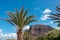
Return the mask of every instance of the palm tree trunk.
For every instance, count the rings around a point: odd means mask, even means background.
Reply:
[[[23,40],[23,35],[22,30],[19,30],[17,33],[17,40]]]

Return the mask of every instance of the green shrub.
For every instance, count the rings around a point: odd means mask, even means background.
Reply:
[[[60,40],[60,30],[54,29],[56,30],[53,30],[49,32],[46,34],[45,33],[44,39],[47,40]]]
[[[44,40],[44,37],[38,37],[40,38],[36,38],[35,40]]]
[[[30,40],[29,30],[27,30],[24,32],[23,39],[26,40]]]
[[[51,31],[50,31],[47,33],[42,37],[37,38],[36,40],[60,40],[60,30],[55,29]]]

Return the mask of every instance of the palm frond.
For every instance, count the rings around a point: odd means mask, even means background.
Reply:
[[[57,23],[60,22],[60,21],[56,21],[53,23]]]
[[[26,17],[27,21],[29,19],[35,18],[35,16],[33,15]]]
[[[52,16],[47,16],[49,17],[53,20],[60,20],[60,17],[55,17],[54,15]]]
[[[15,20],[16,24],[19,24],[19,12],[16,8],[16,15],[15,13],[16,17],[16,22]],[[14,21],[14,20],[13,19],[13,21]]]
[[[22,7],[19,14],[20,18],[24,15],[24,7]]]
[[[18,24],[23,25],[23,23],[24,17],[23,19],[24,13],[24,7],[22,7],[19,14],[19,20],[17,21],[22,22]]]
[[[56,17],[60,17],[60,14],[58,13],[54,14],[50,14]]]
[[[60,9],[57,5],[56,7],[56,11],[60,12]]]
[[[7,13],[10,18],[12,19],[16,19],[16,16],[11,12],[9,12]]]
[[[58,26],[60,26],[60,6],[59,8],[60,5],[57,5],[56,7],[56,11],[59,12],[55,14],[51,14],[51,16],[49,16],[52,20],[56,20],[55,21],[54,23],[58,23]]]
[[[16,8],[16,18],[19,18],[19,12]]]
[[[0,20],[4,20],[9,23],[13,25],[14,27],[15,25],[12,21],[11,19],[2,19]]]
[[[24,21],[24,26],[26,23],[27,22],[33,18],[35,18],[35,16],[28,16]]]
[[[24,14],[24,17],[26,17],[28,13],[29,9],[27,9]]]
[[[58,23],[58,27],[60,27],[60,20],[56,21],[53,23]]]
[[[27,21],[24,25],[25,26],[33,22],[37,22],[37,20],[31,20]]]
[[[12,22],[15,22],[13,23],[17,24],[17,17],[15,12],[15,14],[11,12],[8,12],[8,16],[11,18]]]

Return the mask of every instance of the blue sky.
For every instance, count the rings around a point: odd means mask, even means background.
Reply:
[[[0,0],[0,18],[9,18],[7,14],[5,13],[9,11],[14,12],[16,8],[19,10],[20,10],[20,9],[23,5],[25,10],[28,9],[29,9],[29,14],[27,15],[35,15],[36,16],[36,20],[38,20],[38,22],[34,23],[32,23],[29,25],[33,24],[31,25],[36,24],[45,24],[46,26],[46,24],[51,26],[55,28],[57,25],[53,24],[53,21],[52,21],[48,18],[44,20],[41,20],[41,18],[48,17],[46,15],[48,15],[49,16],[51,12],[55,13],[56,12],[55,8],[57,8],[55,6],[60,3],[60,0],[56,1],[58,0]],[[4,30],[3,31],[3,33],[9,33],[16,32],[15,27],[14,27],[10,24],[5,21],[1,20],[0,21],[0,29]],[[45,13],[44,14],[44,12],[45,12]],[[47,13],[48,13],[49,14],[47,14]]]

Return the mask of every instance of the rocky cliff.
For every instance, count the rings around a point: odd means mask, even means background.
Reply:
[[[38,37],[42,37],[44,34],[53,29],[52,27],[45,25],[37,24],[39,25],[32,25],[30,28],[30,36],[32,39],[33,40]]]

